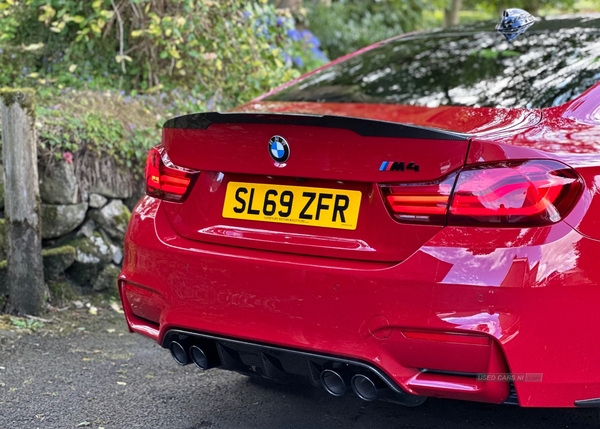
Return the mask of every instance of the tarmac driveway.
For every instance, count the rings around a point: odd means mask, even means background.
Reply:
[[[384,429],[419,428],[453,429],[494,428],[598,428],[596,410],[534,410],[508,406],[496,406],[430,399],[421,407],[409,408],[382,402],[366,403],[351,395],[337,399],[318,389],[288,385],[279,385],[219,370],[201,371],[192,366],[180,367],[175,364],[167,351],[141,336],[128,333],[122,315],[107,309],[92,317],[84,308],[78,312],[68,311],[56,317],[61,319],[34,333],[0,331],[0,429],[38,428],[152,428],[171,429],[228,428],[370,428]]]

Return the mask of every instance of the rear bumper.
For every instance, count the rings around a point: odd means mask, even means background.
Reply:
[[[129,327],[162,343],[168,330],[177,329],[358,361],[379,369],[403,391],[420,395],[499,403],[506,401],[512,380],[521,406],[570,407],[580,400],[600,398],[600,343],[593,327],[600,326],[600,290],[594,255],[600,255],[600,243],[583,237],[565,224],[533,230],[484,230],[445,228],[404,262],[395,264],[335,260],[198,243],[177,236],[155,200],[146,196],[135,209],[127,234],[126,256],[119,286]]]

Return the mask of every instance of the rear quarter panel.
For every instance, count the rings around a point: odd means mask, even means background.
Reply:
[[[540,159],[556,159],[575,169],[581,176],[586,186],[579,201],[565,220],[571,226],[582,234],[594,239],[600,239],[600,84],[597,84],[578,98],[562,106],[544,109],[542,121],[537,125],[516,134],[512,133],[494,132],[475,137],[472,141],[467,158],[467,164],[482,163],[535,158]]]

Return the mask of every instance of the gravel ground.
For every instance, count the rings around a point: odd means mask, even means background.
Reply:
[[[351,395],[337,399],[316,388],[279,385],[220,370],[201,371],[192,366],[180,367],[175,364],[167,351],[141,336],[128,333],[122,315],[106,310],[92,317],[82,310],[59,316],[62,320],[34,333],[19,330],[12,332],[0,329],[0,429],[41,428],[175,428],[188,429],[211,428],[376,428],[380,429],[423,428],[449,429],[470,428],[600,428],[595,410],[522,409],[512,406],[496,406],[430,399],[421,407],[409,408],[382,402],[366,403]]]

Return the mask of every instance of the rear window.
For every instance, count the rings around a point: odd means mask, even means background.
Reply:
[[[585,20],[585,26],[577,28],[565,28],[565,21],[547,21],[535,24],[527,33],[511,43],[506,42],[502,35],[492,31],[459,33],[439,32],[424,33],[386,42],[371,50],[320,71],[267,98],[272,101],[292,101],[400,104],[433,107],[448,105],[460,106],[523,107],[531,108],[556,106],[576,97],[600,80],[600,19]]]

